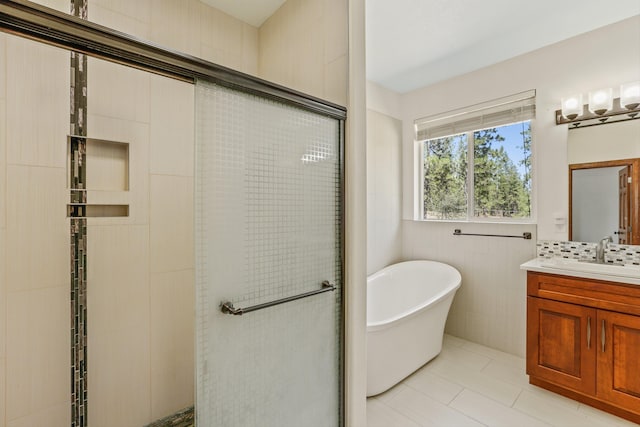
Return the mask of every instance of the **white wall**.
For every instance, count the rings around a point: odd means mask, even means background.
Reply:
[[[365,0],[348,0],[348,7],[348,110],[346,148],[345,158],[346,164],[345,189],[346,230],[345,297],[345,342],[345,401],[345,425],[352,427],[367,426],[366,409],[366,242],[367,238],[366,231],[366,100],[365,45]]]
[[[536,256],[536,238],[560,240],[567,238],[566,218],[568,214],[567,126],[555,126],[555,111],[560,107],[560,98],[571,93],[587,91],[638,79],[640,72],[640,50],[636,47],[640,35],[640,15],[627,20],[453,79],[398,96],[399,103],[390,95],[370,85],[369,90],[372,100],[369,107],[393,116],[398,104],[403,123],[402,162],[402,259],[428,258],[447,262],[458,268],[463,276],[463,284],[454,301],[447,325],[449,333],[505,351],[522,356],[525,350],[526,306],[525,274],[519,268],[519,264]],[[413,220],[417,205],[415,171],[418,165],[416,161],[413,124],[415,119],[483,102],[531,89],[537,90],[537,117],[533,125],[534,224],[507,224],[427,222]],[[533,233],[533,240],[488,237],[452,236],[454,228],[473,233],[519,234],[528,231]],[[394,180],[392,170],[375,167],[370,173],[380,179]],[[370,262],[374,262],[376,253],[393,254],[393,247],[371,249]],[[369,223],[375,223],[379,214],[369,211]],[[557,225],[555,217],[562,219]]]
[[[371,274],[390,264],[400,260],[402,254],[401,217],[402,195],[401,167],[402,153],[402,129],[400,99],[398,94],[372,82],[367,82],[367,250],[367,274]]]
[[[614,123],[603,126],[598,126],[574,129],[569,129],[568,142],[568,164],[637,158],[640,157],[640,120],[633,120]]]
[[[401,102],[401,95],[373,82],[368,81],[366,86],[367,90],[367,97],[366,101],[368,110],[372,110],[394,118],[401,119],[402,115]]]
[[[401,186],[401,157],[402,125],[401,121],[372,110],[367,110],[367,267],[367,274],[371,274],[390,264],[399,261],[402,253],[401,214],[402,191]]]
[[[568,189],[567,156],[567,125],[555,126],[555,110],[559,109],[561,97],[573,93],[583,93],[602,87],[615,87],[621,83],[638,80],[640,73],[640,50],[637,43],[640,38],[640,15],[474,72],[402,95],[401,99],[404,136],[403,157],[403,191],[404,197],[403,218],[413,220],[415,179],[413,175],[414,163],[413,121],[418,118],[459,108],[535,88],[537,92],[537,117],[532,127],[532,135],[534,143],[534,177],[537,221],[540,239],[565,239],[567,235],[566,227],[556,227],[554,221],[555,213],[559,212],[566,217],[568,210],[568,190],[558,192],[558,188]]]

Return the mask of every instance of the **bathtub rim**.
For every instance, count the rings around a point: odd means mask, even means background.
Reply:
[[[451,294],[456,292],[461,287],[462,277],[458,269],[449,264],[439,261],[421,259],[423,260],[411,260],[403,261],[389,265],[367,277],[367,289],[370,281],[378,276],[382,275],[392,268],[402,264],[420,264],[425,263],[434,264],[438,264],[452,270],[455,278],[453,281],[456,285],[450,286],[437,293],[432,297],[394,316],[385,319],[381,321],[369,323],[367,318],[366,329],[367,333],[381,331],[408,320],[416,316],[428,307],[439,303]]]

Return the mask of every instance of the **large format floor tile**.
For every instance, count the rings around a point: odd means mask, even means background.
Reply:
[[[367,404],[368,427],[400,427],[411,426],[448,427],[467,426],[516,427],[630,427],[636,424],[540,388],[528,384],[524,359],[449,335],[445,335],[443,349],[440,355],[400,383],[384,393],[368,399]]]

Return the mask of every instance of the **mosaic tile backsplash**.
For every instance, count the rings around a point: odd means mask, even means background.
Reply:
[[[539,240],[537,243],[537,257],[550,258],[559,257],[568,259],[589,260],[595,260],[597,243],[566,241],[559,241]],[[636,245],[622,245],[610,243],[605,251],[605,263],[619,265],[640,266],[640,246]]]

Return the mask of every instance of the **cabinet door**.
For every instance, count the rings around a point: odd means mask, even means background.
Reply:
[[[619,406],[627,408],[635,408],[635,412],[640,413],[640,317],[612,312],[598,310],[598,344],[597,348],[598,380],[597,397],[612,402]]]
[[[596,345],[595,334],[596,310],[591,308],[577,305],[532,297],[528,297],[527,312],[528,333],[527,340],[527,374],[584,393],[595,394],[596,377],[595,373],[596,363]]]

